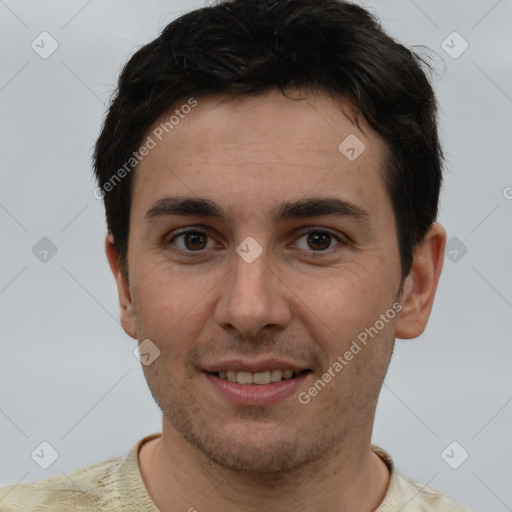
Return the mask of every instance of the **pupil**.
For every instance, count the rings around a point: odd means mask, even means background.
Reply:
[[[327,241],[327,244],[321,244],[323,249],[328,248],[329,244],[329,239],[330,235],[325,233],[315,232],[308,237],[308,242],[312,243],[313,244],[319,243],[319,238],[322,238]]]
[[[187,248],[197,249],[199,248],[200,249],[204,247],[199,247],[197,243],[199,239],[199,246],[200,244],[200,239],[202,238],[204,239],[203,235],[199,233],[190,233],[186,235],[186,238],[186,244]],[[194,247],[189,247],[188,243],[187,242],[191,242],[189,241],[194,240],[191,245]]]

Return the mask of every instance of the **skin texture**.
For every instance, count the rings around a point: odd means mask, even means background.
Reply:
[[[153,500],[161,511],[195,508],[199,511],[293,510],[303,505],[308,511],[355,509],[361,512],[375,510],[385,496],[390,476],[382,461],[369,450],[378,395],[392,355],[395,337],[414,338],[422,333],[429,317],[442,266],[446,235],[440,224],[434,224],[422,244],[416,248],[413,267],[402,288],[400,261],[394,215],[382,178],[386,144],[362,119],[358,120],[363,132],[353,122],[348,103],[322,94],[310,94],[300,102],[274,91],[223,102],[220,97],[199,98],[197,106],[145,156],[134,174],[128,253],[128,278],[122,271],[110,235],[106,239],[106,253],[118,287],[123,329],[139,341],[150,339],[161,351],[153,363],[142,367],[150,389],[163,414],[162,438],[145,444],[138,455],[142,474]],[[236,406],[218,394],[201,370],[206,366],[230,358],[256,361],[266,356],[282,359],[311,370],[299,391],[307,391],[349,347],[358,334],[374,324],[398,300],[403,309],[306,405],[300,403],[295,394],[269,406]],[[334,196],[353,203],[368,213],[368,223],[354,217],[325,216],[274,221],[270,213],[280,202]],[[208,198],[228,212],[225,218],[173,215],[146,221],[145,214],[159,198],[176,195]],[[366,147],[356,160],[350,162],[337,148],[349,134],[355,134]],[[248,237],[254,238],[264,251],[249,264],[235,250]],[[181,227],[201,231],[199,238],[175,237]],[[315,240],[308,231],[329,232]]]

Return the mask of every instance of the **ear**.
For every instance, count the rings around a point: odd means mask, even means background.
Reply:
[[[423,240],[415,249],[411,271],[404,281],[401,303],[402,309],[397,319],[395,333],[396,337],[403,339],[410,339],[418,337],[425,330],[431,311],[444,261],[444,252],[446,241],[446,232],[440,224],[434,223]]]
[[[114,244],[114,240],[112,234],[108,233],[105,240],[105,250],[108,261],[116,282],[119,297],[121,324],[126,333],[132,338],[137,339],[135,324],[133,313],[133,309],[128,281],[121,268],[117,250]]]

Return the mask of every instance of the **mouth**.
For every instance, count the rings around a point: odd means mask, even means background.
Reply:
[[[250,406],[255,407],[268,406],[292,397],[296,395],[302,387],[306,386],[306,381],[312,373],[311,369],[296,369],[287,368],[279,369],[275,368],[264,370],[265,366],[257,368],[258,372],[249,372],[247,367],[242,371],[231,369],[212,371],[203,370],[206,388],[212,390],[214,399],[220,399],[237,406]]]
[[[206,372],[222,380],[226,380],[230,382],[245,385],[266,385],[296,378],[312,371],[309,369],[300,370],[282,369],[274,369],[255,372],[239,371],[229,370],[214,372]]]

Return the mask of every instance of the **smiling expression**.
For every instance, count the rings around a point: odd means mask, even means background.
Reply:
[[[251,471],[283,471],[316,459],[338,444],[364,432],[369,435],[379,393],[393,350],[395,320],[390,321],[308,405],[301,404],[296,397],[315,383],[349,347],[358,334],[375,323],[399,297],[401,284],[400,258],[393,209],[383,181],[386,146],[380,137],[360,118],[361,131],[328,95],[316,94],[297,102],[274,92],[222,102],[217,97],[199,98],[198,105],[143,158],[134,175],[128,250],[128,269],[131,306],[122,315],[123,328],[134,338],[151,340],[161,352],[151,364],[143,367],[150,390],[168,422],[206,456],[229,469]],[[364,144],[364,150],[352,161],[337,148],[351,134]]]

